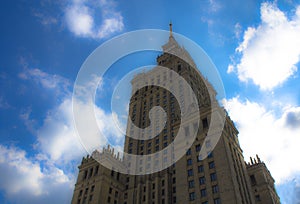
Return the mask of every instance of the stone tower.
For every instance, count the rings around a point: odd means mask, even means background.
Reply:
[[[149,158],[149,160],[129,162],[115,155],[112,149],[106,148],[101,152],[95,151],[93,157],[84,158],[79,168],[79,173],[72,200],[72,204],[84,204],[88,203],[97,204],[101,203],[128,204],[185,204],[190,203],[199,204],[254,204],[258,194],[261,200],[268,200],[265,203],[280,203],[276,191],[265,191],[274,186],[274,181],[263,163],[246,165],[238,139],[238,131],[224,109],[218,103],[216,99],[216,93],[213,87],[198,70],[193,60],[187,51],[176,42],[170,24],[170,34],[168,42],[163,47],[163,53],[157,57],[157,67],[147,72],[136,75],[132,80],[132,95],[129,105],[129,116],[124,147],[124,152],[134,155],[149,155],[159,152],[164,152],[164,149],[174,141],[179,130],[182,125],[185,138],[181,143],[188,143],[192,133],[197,127],[195,140],[190,143],[183,156],[172,165],[158,172],[154,169],[175,158],[173,153],[168,156],[163,153],[157,158]],[[154,170],[155,173],[149,173],[145,175],[138,175],[120,174],[117,169],[109,170],[98,163],[94,160],[95,156],[113,162],[117,168],[128,168],[133,166],[137,171]],[[213,113],[224,115],[224,119],[220,137],[215,147],[211,147],[213,141],[207,139],[209,129],[214,129],[212,118]],[[194,100],[184,88],[181,81],[174,80],[173,76],[167,72],[161,71],[158,66],[163,66],[177,73],[189,84],[196,96],[196,102],[188,106],[186,100]],[[160,106],[165,110],[167,119],[165,124],[159,119],[149,118],[150,110],[155,106]],[[184,121],[181,117],[182,113],[187,114],[192,114],[196,103],[200,112],[199,124],[189,121]],[[181,97],[175,98],[173,94],[163,87],[166,83],[171,84],[169,88],[174,90]],[[270,183],[264,187],[260,182],[264,174]],[[145,131],[134,132],[133,125],[143,129],[149,128]],[[207,156],[199,157],[199,152],[204,149]],[[256,186],[253,185],[253,174],[257,181]],[[144,84],[142,89],[137,87],[140,83]],[[268,197],[277,198],[270,202]],[[155,132],[156,137],[149,137]],[[131,138],[134,134],[138,139]],[[264,166],[256,170],[259,165]]]

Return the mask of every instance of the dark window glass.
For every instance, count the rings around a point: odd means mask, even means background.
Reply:
[[[200,193],[201,195],[201,197],[205,197],[207,194],[206,189],[201,189]]]
[[[193,192],[191,193],[189,193],[189,200],[191,201],[195,200],[195,193]]]

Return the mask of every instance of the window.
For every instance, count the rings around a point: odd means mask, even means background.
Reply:
[[[256,195],[255,198],[256,201],[261,201],[260,195]]]
[[[190,135],[189,131],[189,127],[188,126],[184,128],[185,132],[185,136],[189,136]]]
[[[202,160],[202,156],[200,155],[201,156],[197,155],[197,162],[201,162]]]
[[[86,179],[87,177],[87,175],[88,171],[86,170],[85,169],[84,176],[83,178]]]
[[[218,185],[214,185],[213,187],[212,185],[212,192],[214,193],[218,193],[219,191]]]
[[[177,69],[179,73],[181,70],[181,64],[178,64]]]
[[[194,188],[194,180],[193,180],[189,181],[188,185],[189,183],[189,188]]]
[[[82,190],[80,190],[79,195],[80,197],[82,194]]]
[[[118,191],[115,191],[115,197],[118,197]]]
[[[94,184],[91,188],[91,192],[93,192],[95,187]]]
[[[214,198],[214,204],[221,204],[221,202],[220,198],[216,198],[215,200]]]
[[[172,181],[174,185],[176,182],[176,178],[174,176]]]
[[[201,203],[203,204],[208,204],[208,201],[204,201],[204,202]]]
[[[110,203],[111,199],[112,198],[108,197],[107,202]]]
[[[201,149],[201,145],[199,144],[197,145],[196,146],[196,152],[199,152]]]
[[[213,157],[213,153],[211,152],[208,153],[208,158],[212,158]]]
[[[203,165],[199,165],[201,166],[198,166],[198,172],[200,173],[204,172],[204,168]]]
[[[155,183],[152,184],[152,189],[155,189]]]
[[[93,195],[90,195],[89,197],[89,201],[92,201],[93,197]]]
[[[109,194],[113,193],[112,192],[112,188],[109,188]]]
[[[207,194],[206,189],[201,189],[200,192],[201,197],[205,197]]]
[[[176,197],[173,197],[173,203],[176,203]]]
[[[172,193],[176,193],[176,187],[173,187],[172,191],[174,192]]]
[[[194,170],[190,169],[188,171],[188,176],[193,176],[193,171]]]
[[[191,155],[191,149],[187,149],[189,150],[186,152],[186,155]]]
[[[165,182],[166,181],[162,180],[162,186],[164,186]]]
[[[159,139],[156,139],[155,143],[158,144],[159,144]]]
[[[256,180],[254,175],[250,175],[251,185],[256,185]]]
[[[207,118],[203,118],[205,119],[202,119],[202,124],[204,129],[208,128],[208,122]]]
[[[188,159],[187,162],[188,167],[189,166],[192,165],[192,159]]]
[[[195,193],[193,192],[191,193],[189,193],[189,200],[191,201],[195,200]]]
[[[211,181],[216,181],[217,180],[217,176],[216,173],[212,173],[211,175],[210,173],[210,177]]]
[[[162,196],[166,195],[165,194],[165,190],[163,188],[162,190]]]
[[[199,180],[199,184],[201,185],[205,184],[205,177],[200,177]]]
[[[212,161],[213,162],[209,162],[209,169],[213,169],[215,166],[214,162]]]
[[[99,169],[99,165],[97,165],[95,171],[95,175],[94,173],[95,177],[98,173]]]

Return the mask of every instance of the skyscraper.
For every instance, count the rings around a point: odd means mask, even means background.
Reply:
[[[129,105],[129,116],[125,140],[124,151],[129,155],[150,155],[141,159],[128,159],[115,154],[113,149],[108,146],[101,151],[95,151],[92,156],[84,158],[79,168],[79,173],[72,200],[72,204],[99,203],[138,204],[142,203],[157,204],[182,203],[221,204],[243,203],[247,204],[256,203],[280,203],[279,199],[274,188],[274,181],[266,167],[260,160],[256,163],[246,164],[238,140],[238,131],[224,109],[220,107],[216,99],[216,92],[213,87],[198,70],[193,60],[187,51],[177,43],[172,33],[172,25],[170,25],[170,34],[168,42],[163,47],[163,53],[157,57],[157,66],[147,72],[136,75],[132,80],[132,95]],[[220,136],[216,142],[211,139],[209,130],[217,130],[217,125],[213,123],[213,113],[220,117],[224,116]],[[97,162],[94,158],[101,158],[114,164],[114,169],[110,170]],[[166,113],[164,118],[159,110],[152,111],[155,106],[160,106]],[[180,146],[175,147],[174,142],[179,132],[184,135],[176,144]],[[184,156],[176,157],[178,151],[184,151]],[[128,169],[128,173],[119,173],[118,169]],[[185,87],[185,81],[191,89],[193,94]],[[189,115],[189,119],[184,118],[184,115]],[[194,138],[192,132],[196,133]],[[134,175],[131,173],[134,168]]]

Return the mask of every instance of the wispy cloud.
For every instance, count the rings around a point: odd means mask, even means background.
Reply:
[[[53,74],[49,74],[45,72],[40,69],[36,68],[29,68],[26,66],[25,66],[22,72],[18,74],[19,78],[20,78],[24,80],[29,80],[33,81],[44,88],[49,89],[55,90],[59,94],[68,92],[68,90],[70,86],[70,81],[63,77],[59,75]]]
[[[37,11],[32,14],[38,19],[41,24],[45,26],[54,25],[58,23],[58,21],[59,23],[58,18],[55,17],[50,15],[44,14],[46,13],[38,12]]]
[[[78,0],[72,0],[65,10],[65,16],[67,25],[70,31],[77,36],[83,37],[96,38],[100,39],[105,38],[116,32],[119,32],[123,30],[124,26],[123,22],[123,18],[120,12],[116,11],[116,6],[114,2],[110,1],[102,0],[97,3],[91,4],[91,2]],[[99,10],[101,14],[97,13]],[[100,21],[102,23],[96,23]]]
[[[7,109],[11,107],[8,102],[7,102],[3,96],[0,96],[0,109]]]
[[[273,3],[268,3],[266,2],[261,4],[261,23],[256,27],[248,27],[244,33],[243,40],[236,49],[235,57],[233,57],[232,64],[228,66],[228,73],[232,72],[236,72],[240,81],[247,82],[250,80],[262,90],[270,90],[283,83],[297,71],[297,67],[296,66],[300,59],[300,40],[299,36],[300,30],[300,6],[297,7],[294,15],[290,18]]]

